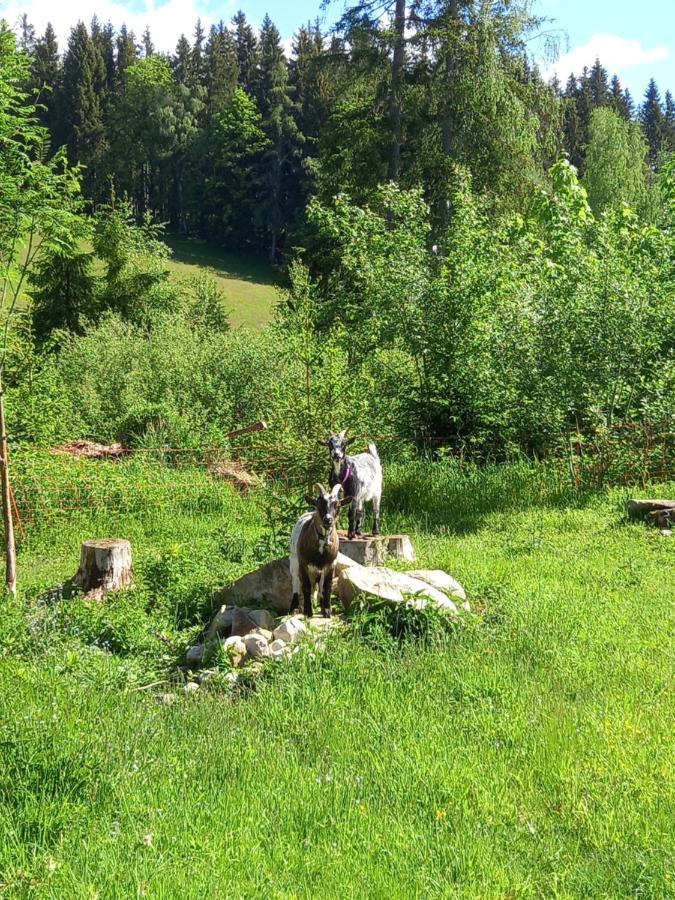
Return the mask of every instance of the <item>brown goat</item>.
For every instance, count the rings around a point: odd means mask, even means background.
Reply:
[[[292,590],[291,610],[298,608],[301,593],[303,598],[303,610],[305,615],[311,617],[313,613],[312,599],[317,583],[319,588],[322,615],[327,618],[331,617],[331,593],[335,564],[339,548],[337,525],[341,504],[338,496],[343,486],[337,485],[329,492],[320,484],[316,484],[317,497],[306,496],[306,501],[314,507],[314,512],[303,513],[292,530],[290,550],[290,563]]]

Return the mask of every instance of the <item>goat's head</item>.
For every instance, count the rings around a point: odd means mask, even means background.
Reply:
[[[341,507],[341,503],[339,496],[343,486],[337,483],[329,493],[322,485],[317,483],[315,486],[315,496],[307,495],[305,498],[308,504],[315,507],[325,529],[331,529],[338,519]]]
[[[318,441],[319,444],[328,448],[332,462],[337,465],[341,463],[346,454],[346,449],[357,439],[354,437],[346,438],[346,428],[337,435],[331,435],[326,441]]]

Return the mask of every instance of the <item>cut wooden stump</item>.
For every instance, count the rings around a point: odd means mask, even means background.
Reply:
[[[653,523],[659,527],[668,527],[668,523],[675,522],[675,501],[660,499],[631,499],[626,502],[626,512],[629,518],[642,520]]]
[[[413,563],[415,559],[415,553],[408,535],[380,535],[374,536],[368,535],[350,539],[343,533],[339,533],[339,549],[344,555],[363,566],[383,566],[387,560],[395,559]]]
[[[82,542],[80,566],[73,580],[73,584],[81,589],[87,594],[95,593],[101,597],[105,592],[119,590],[130,585],[133,580],[133,574],[130,542],[123,539],[101,539]]]

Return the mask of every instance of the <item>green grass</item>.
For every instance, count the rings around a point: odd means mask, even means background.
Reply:
[[[226,303],[233,324],[259,328],[270,320],[278,295],[275,286],[278,282],[278,272],[260,256],[239,252],[227,251],[213,244],[201,240],[168,235],[165,239],[173,254],[169,264],[170,270],[178,277],[193,276],[205,271],[212,275],[226,296]]]
[[[244,326],[256,329],[260,328],[270,321],[278,295],[276,286],[279,282],[279,272],[262,257],[252,253],[228,251],[206,241],[167,234],[165,241],[172,251],[168,266],[174,278],[183,279],[193,277],[205,272],[211,275],[225,294],[226,306],[231,322],[235,327]],[[18,307],[23,308],[25,301],[25,290],[19,298]]]
[[[623,491],[576,499],[543,469],[524,465],[491,469],[415,464],[388,467],[385,513],[388,529],[410,529],[421,566],[446,568],[465,584],[477,614],[467,625],[435,643],[379,644],[355,634],[338,639],[326,652],[277,667],[240,698],[205,691],[165,708],[140,686],[163,677],[207,606],[209,586],[246,568],[263,555],[265,497],[244,499],[198,472],[109,465],[23,464],[15,463],[26,497],[50,489],[52,507],[68,488],[93,507],[83,514],[64,513],[29,534],[21,549],[22,596],[0,614],[0,891],[11,897],[537,897],[672,897],[673,835],[672,573],[675,569],[675,540],[622,520]],[[41,591],[75,572],[80,539],[106,533],[131,537],[138,584],[136,592],[102,607],[37,605]],[[110,653],[97,640],[104,633],[118,642]],[[652,488],[661,495],[675,493],[672,483]]]

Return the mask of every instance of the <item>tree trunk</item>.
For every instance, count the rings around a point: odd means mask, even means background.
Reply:
[[[5,580],[7,589],[12,595],[16,594],[17,569],[15,540],[11,500],[8,460],[8,448],[5,421],[4,398],[1,376],[0,377],[0,477],[2,493],[2,503],[4,527],[6,563]]]
[[[119,590],[131,584],[133,577],[131,554],[131,547],[129,541],[121,539],[88,540],[82,543],[80,567],[72,582],[86,593],[97,592],[101,594],[107,591]]]
[[[394,19],[394,37],[392,71],[390,107],[391,141],[390,149],[389,174],[390,180],[398,182],[400,175],[401,127],[401,103],[400,92],[405,60],[405,36],[406,0],[396,0]]]
[[[455,66],[453,40],[454,34],[446,34],[444,82],[444,97],[442,127],[442,152],[445,157],[451,156],[452,142],[452,113],[451,88]],[[450,220],[450,205],[449,196],[442,199],[441,220],[443,228],[447,228]],[[450,28],[454,29],[457,20],[458,8],[457,0],[451,0],[449,9],[450,23]]]

